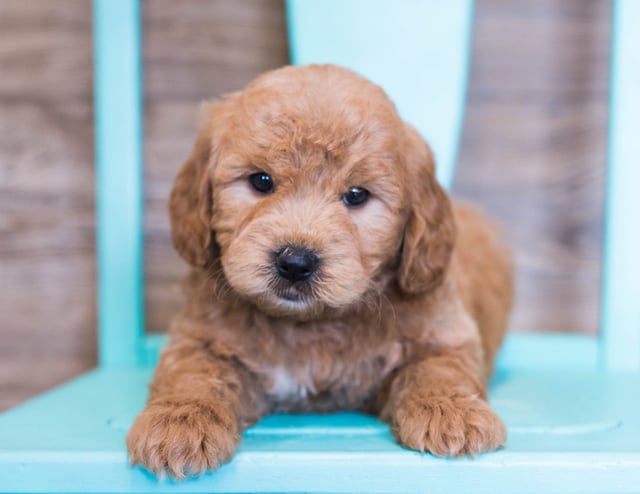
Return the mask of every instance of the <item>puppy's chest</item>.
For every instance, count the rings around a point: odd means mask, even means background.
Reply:
[[[371,355],[359,359],[345,358],[318,358],[311,355],[290,365],[274,365],[263,369],[261,375],[266,393],[272,405],[273,410],[282,412],[313,411],[323,412],[336,410],[361,408],[378,390],[386,378],[403,361],[403,352],[400,344],[392,343]]]
[[[316,381],[312,373],[310,367],[305,367],[292,369],[282,366],[275,366],[265,370],[263,377],[266,382],[266,391],[269,396],[279,400],[284,400],[299,401],[307,398],[309,394],[317,394],[317,388]]]

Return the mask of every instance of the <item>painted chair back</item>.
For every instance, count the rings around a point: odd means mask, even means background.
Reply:
[[[622,371],[640,371],[640,218],[640,195],[638,188],[640,179],[640,2],[633,0],[615,0],[614,5],[610,91],[609,135],[603,277],[601,312],[601,365],[609,370]]]
[[[140,5],[137,0],[93,0],[94,28],[94,71],[97,235],[99,366],[104,367],[131,367],[143,364],[144,332],[143,257],[142,114],[141,81],[142,69],[140,40],[141,26]]]
[[[417,128],[432,144],[438,163],[438,178],[447,188],[452,184],[464,110],[473,4],[472,0],[406,0],[398,3],[381,0],[287,0],[288,22],[293,64],[333,63],[349,67],[380,84],[396,103],[400,114]],[[144,334],[142,183],[141,17],[138,0],[94,0],[98,258],[99,363],[103,367],[136,367],[154,359],[162,340]],[[634,225],[634,215],[640,214],[640,195],[636,190],[640,177],[640,90],[640,1],[616,0],[614,6],[609,153],[608,164],[605,255],[603,265],[603,287],[601,334],[598,343],[598,366],[612,370],[640,370],[640,227]]]

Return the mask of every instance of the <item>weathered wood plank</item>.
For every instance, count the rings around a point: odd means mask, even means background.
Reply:
[[[596,0],[556,2],[552,0],[529,1],[481,0],[477,5],[467,113],[455,190],[460,195],[472,199],[501,221],[517,253],[517,302],[511,326],[523,331],[558,331],[596,333],[598,324],[604,188],[605,178],[610,20],[610,2]]]
[[[0,311],[0,410],[65,380],[95,364],[95,277],[93,195],[92,66],[90,2],[83,0],[2,0],[0,4]]]

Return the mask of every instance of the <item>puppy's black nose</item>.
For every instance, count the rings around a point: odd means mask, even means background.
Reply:
[[[301,247],[287,246],[276,253],[275,258],[275,264],[279,275],[292,283],[308,279],[316,270],[319,264],[319,258],[313,251]]]

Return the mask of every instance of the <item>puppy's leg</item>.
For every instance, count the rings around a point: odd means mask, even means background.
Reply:
[[[423,452],[428,451],[437,456],[475,455],[504,446],[506,439],[506,429],[502,421],[491,409],[486,400],[487,391],[480,342],[468,342],[464,346],[425,351],[419,358],[400,370],[391,384],[388,397],[381,414],[382,418],[390,423],[393,433],[404,446]]]
[[[258,420],[265,410],[262,395],[256,383],[234,359],[209,342],[183,338],[173,343],[163,353],[151,385],[148,404],[135,421],[127,436],[127,445],[131,462],[161,475],[165,473],[177,478],[182,478],[186,475],[196,475],[229,461],[234,454],[244,428]]]

